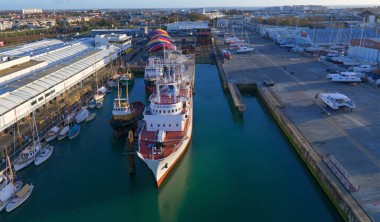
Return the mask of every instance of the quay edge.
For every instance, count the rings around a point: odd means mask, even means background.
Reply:
[[[282,110],[282,106],[267,88],[261,85],[257,85],[257,91],[260,98],[290,141],[320,185],[342,216],[345,221],[372,221],[368,215],[364,211],[359,204],[344,187],[327,166],[322,159],[298,129]]]
[[[262,81],[267,78],[271,79],[268,75],[263,78],[256,79],[252,81],[244,83],[240,81],[236,83],[240,91],[256,91],[260,99],[269,111],[302,159],[306,164],[312,174],[340,214],[345,221],[372,221],[371,217],[369,216],[355,199],[345,188],[328,167],[312,145],[308,142],[306,138],[302,133],[286,114],[281,103],[277,98],[274,92],[271,92],[270,87],[265,87]],[[220,56],[216,56],[215,61],[223,90],[228,91],[227,83],[228,83],[227,73],[222,66],[224,57]],[[218,45],[214,43],[214,50],[216,54],[220,51]]]

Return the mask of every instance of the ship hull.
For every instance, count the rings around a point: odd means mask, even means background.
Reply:
[[[147,92],[152,93],[156,86],[156,80],[146,79],[144,79],[145,87],[145,88]]]
[[[19,171],[24,168],[28,166],[33,162],[35,158],[33,158],[35,157],[31,158],[27,160],[26,160],[23,162],[18,164],[14,164],[14,169],[17,171]]]
[[[127,134],[128,134],[129,130],[134,129],[137,127],[137,120],[141,119],[143,115],[144,107],[145,107],[143,103],[141,102],[134,102],[130,104],[137,110],[137,111],[131,119],[127,120],[120,120],[112,118],[109,120],[109,124],[112,128],[114,132],[115,138],[119,138]]]
[[[137,152],[138,155],[140,159],[141,159],[146,163],[148,167],[152,172],[156,180],[157,187],[159,187],[167,176],[186,150],[190,143],[192,134],[192,106],[189,113],[189,124],[188,129],[182,142],[179,146],[177,150],[170,155],[164,158],[156,160],[153,160],[148,158],[144,158],[144,157],[141,153]]]
[[[120,80],[120,84],[124,87],[128,86],[126,85],[130,86],[134,84],[134,79],[130,79],[128,80]]]

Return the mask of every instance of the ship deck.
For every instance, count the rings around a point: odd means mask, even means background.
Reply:
[[[188,99],[191,95],[190,90],[191,92],[191,87],[188,88],[180,89],[177,96],[176,97],[176,102],[174,101],[175,97],[171,95],[168,91],[169,90],[162,90],[160,94],[161,94],[159,102],[156,102],[156,104],[163,105],[167,105],[174,104],[179,102],[181,97],[188,97]],[[153,96],[155,96],[158,94],[154,93]]]
[[[146,126],[144,126],[140,134],[139,152],[143,155],[144,158],[155,159],[161,159],[166,157],[172,154],[181,144],[184,139],[188,129],[189,123],[189,119],[187,119],[185,125],[185,129],[182,131],[166,131],[166,135],[164,139],[163,144],[162,152],[157,150],[158,151],[152,154],[152,148],[154,144],[157,140],[157,136],[158,132],[154,131],[147,131]]]

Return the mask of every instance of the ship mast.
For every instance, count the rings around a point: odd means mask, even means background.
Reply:
[[[96,94],[98,91],[98,80],[97,76],[96,61],[96,54],[94,54],[94,67],[96,82],[96,87],[97,89]]]
[[[157,81],[156,79],[156,102],[159,103],[160,101],[159,85],[159,81],[162,79],[158,79]]]
[[[126,101],[128,105],[129,101],[127,100],[129,100],[128,95],[128,84],[129,84],[127,80],[126,85]]]
[[[34,110],[32,111],[33,115],[33,132],[34,130],[37,138],[38,145],[40,142],[39,135],[36,122]],[[34,137],[34,132],[33,135],[33,146],[35,142]]]
[[[113,70],[113,65],[112,67],[113,63],[112,65],[113,62],[112,57],[112,53],[109,53],[110,61],[110,75],[108,76],[109,78],[112,74]]]
[[[5,149],[7,162],[8,167],[6,167],[6,169],[9,168],[9,177],[11,181],[13,190],[14,192],[16,191],[16,187],[14,183],[14,177],[12,169],[12,166],[8,155],[7,148]]]
[[[174,81],[172,82],[174,83],[173,86],[174,87],[173,90],[174,96],[173,94],[174,98],[174,103],[177,103],[177,93],[176,80],[175,69],[173,66],[172,69],[173,73],[172,73]]]
[[[119,77],[117,81],[117,85],[118,89],[117,87],[118,95],[118,106],[120,107],[121,106],[120,101],[120,90],[119,83],[120,85],[120,81]]]
[[[66,98],[65,97],[67,109],[68,117],[68,126],[70,122],[70,121],[69,117],[70,119],[70,107],[68,97],[68,95],[65,82],[64,83],[65,96]]]

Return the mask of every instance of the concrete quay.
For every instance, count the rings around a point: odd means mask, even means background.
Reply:
[[[246,108],[246,106],[240,93],[240,91],[235,83],[229,82],[228,83],[229,90],[233,99],[235,105],[239,111],[241,115],[242,115]]]
[[[259,95],[280,125],[325,191],[347,221],[380,221],[380,102],[380,89],[372,85],[362,83],[355,85],[334,83],[325,78],[327,66],[319,62],[314,58],[305,58],[277,46],[273,42],[251,34],[249,39],[257,51],[245,54],[237,54],[232,50],[232,60],[225,60],[222,66],[227,81],[234,79],[237,85],[242,84],[256,84]],[[333,110],[328,108],[315,96],[321,92],[341,92],[355,101],[357,107],[352,113],[349,109]],[[351,176],[353,183],[359,187],[359,191],[348,191],[323,160],[332,154]],[[262,83],[266,80],[273,80],[276,85],[265,87]],[[218,49],[225,48],[221,39],[217,38]],[[328,110],[328,116],[324,110]]]

